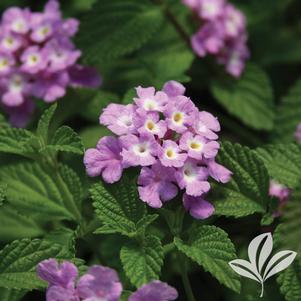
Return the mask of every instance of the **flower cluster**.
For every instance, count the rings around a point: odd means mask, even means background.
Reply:
[[[245,65],[245,61],[249,58],[249,51],[246,44],[247,40],[246,22],[245,17],[242,13],[231,4],[227,3],[227,0],[183,0],[183,2],[195,12],[200,20],[201,26],[197,33],[193,35],[191,41],[193,49],[198,56],[203,57],[210,53],[211,54],[217,57],[217,62],[226,66],[226,71],[235,77],[239,77],[244,69]]]
[[[78,274],[77,267],[72,263],[67,261],[60,264],[54,259],[49,259],[39,263],[37,270],[38,276],[49,284],[46,295],[46,301],[90,301],[95,300],[112,301],[116,301],[120,300],[122,289],[122,285],[116,272],[111,268],[96,265],[89,268],[89,269],[77,282]],[[158,281],[152,281],[152,282],[141,287],[129,297],[128,301],[168,301],[175,300],[178,295],[176,290],[165,283]]]
[[[277,217],[281,215],[281,212],[283,208],[287,203],[289,200],[291,194],[291,190],[283,185],[276,182],[277,181],[272,180],[270,181],[269,194],[272,198],[273,197],[277,198],[279,200],[279,204],[278,208],[276,212],[273,213],[274,217]]]
[[[301,143],[301,123],[300,123],[297,128],[295,135],[295,137],[297,141],[297,142]]]
[[[100,79],[95,70],[76,64],[81,55],[81,51],[77,50],[71,40],[78,30],[79,22],[75,19],[71,18],[64,20],[59,8],[59,4],[57,0],[49,0],[45,7],[44,12],[32,12],[28,9],[23,9],[16,7],[9,8],[3,13],[0,26],[0,101],[5,110],[9,113],[12,123],[17,126],[24,126],[34,108],[32,97],[42,99],[46,102],[52,102],[65,95],[67,86],[84,86],[95,87],[100,84]]]
[[[153,87],[143,88],[139,86],[136,90],[138,95],[134,99],[134,104],[123,105],[119,104],[111,104],[105,108],[100,117],[100,123],[106,126],[119,137],[107,136],[100,139],[96,148],[87,150],[84,157],[84,162],[88,175],[93,177],[102,175],[105,182],[114,183],[120,179],[124,168],[138,166],[142,167],[138,180],[140,199],[152,207],[159,208],[166,202],[176,197],[180,189],[185,190],[183,198],[184,207],[189,211],[192,216],[198,219],[206,218],[212,214],[214,210],[213,206],[203,198],[210,189],[208,180],[210,176],[217,181],[224,183],[228,182],[231,176],[231,172],[214,161],[219,149],[218,137],[217,133],[220,129],[220,125],[216,117],[205,111],[200,111],[188,97],[184,96],[185,87],[173,80],[165,84],[162,91],[156,91]]]

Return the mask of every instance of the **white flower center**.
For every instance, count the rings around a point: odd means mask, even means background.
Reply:
[[[218,7],[215,3],[209,2],[205,2],[203,5],[203,9],[206,13],[206,14],[210,16],[214,16],[216,15],[218,11]]]
[[[39,28],[37,32],[38,36],[42,38],[46,38],[51,32],[51,27],[46,25],[47,26],[43,26]]]
[[[4,48],[5,47],[8,49],[10,49],[14,47],[15,43],[16,42],[14,38],[10,36],[11,37],[6,37],[3,41]]]
[[[27,60],[27,64],[30,66],[34,66],[39,63],[40,59],[39,55],[37,54],[32,54],[28,56]]]
[[[147,142],[142,142],[144,143],[140,143],[133,146],[133,150],[135,154],[141,157],[145,157],[149,155],[149,150],[148,148],[149,146]]]
[[[165,157],[170,160],[172,160],[176,159],[177,155],[177,153],[174,149],[170,148],[167,148],[165,151]]]
[[[13,92],[21,92],[23,88],[24,82],[22,77],[18,75],[14,75],[11,79],[10,84],[10,91]]]
[[[184,121],[184,113],[180,112],[174,112],[172,116],[172,120],[174,124],[175,123],[177,125],[182,125]]]
[[[188,164],[184,166],[184,171],[183,169],[184,177],[185,181],[188,182],[193,182],[196,178],[197,174],[196,174],[195,170],[192,165]]]
[[[12,25],[12,29],[16,32],[23,32],[25,30],[26,24],[25,26],[25,21],[23,19],[19,19],[19,20],[14,21]]]
[[[117,123],[121,126],[129,128],[133,126],[133,121],[131,116],[127,115],[123,115],[118,119]]]
[[[147,98],[149,99],[145,99],[144,104],[143,106],[146,111],[152,111],[158,109],[158,103],[153,99]]]

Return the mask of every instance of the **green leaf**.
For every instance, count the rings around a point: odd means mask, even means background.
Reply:
[[[51,150],[65,152],[73,153],[77,154],[82,155],[84,151],[84,147],[80,136],[69,127],[67,126],[61,126],[55,133],[51,140],[49,145],[45,145],[47,146],[40,151]]]
[[[217,161],[233,172],[231,181],[226,184],[218,184],[213,191],[211,198],[213,200],[215,208],[215,214],[238,217],[246,216],[256,212],[265,213],[267,209],[269,201],[268,191],[269,187],[269,175],[262,161],[252,150],[247,147],[242,146],[238,144],[232,144],[228,142],[223,143],[218,156]]]
[[[51,105],[42,115],[39,121],[37,129],[37,135],[41,137],[46,145],[48,141],[48,135],[50,124],[57,107],[57,106],[56,102],[55,104]]]
[[[29,131],[22,129],[13,128],[8,126],[0,128],[0,152],[12,154],[20,155],[31,158],[36,152],[35,147],[35,143],[37,143],[35,135]]]
[[[193,234],[190,242],[186,243],[179,238],[175,238],[174,242],[177,248],[192,260],[196,262],[213,275],[218,281],[236,292],[240,292],[240,282],[238,277],[230,267],[228,262],[236,258],[235,248],[228,236],[226,232],[221,229],[214,226],[200,226]]]
[[[106,136],[111,136],[112,134],[112,132],[107,128],[105,126],[97,125],[98,126],[85,127],[80,133],[84,146],[86,149],[89,148],[95,148],[96,145],[100,138]]]
[[[275,124],[274,139],[275,141],[288,142],[295,140],[294,134],[296,131],[298,124],[301,123],[301,79],[296,82],[296,83],[290,90],[287,96],[284,97],[280,105],[277,109]]]
[[[2,167],[0,170],[0,178],[1,182],[7,185],[7,190],[6,195],[9,202],[19,210],[25,214],[27,213],[31,214],[42,215],[49,220],[58,219],[75,219],[79,209],[78,208],[70,186],[70,178],[63,179],[61,174],[57,170],[53,170],[48,167],[43,168],[36,163],[21,163],[23,162]],[[78,181],[74,182],[78,185]]]
[[[285,144],[277,144],[269,145],[261,147],[256,150],[257,153],[263,161],[268,171],[271,178],[282,184],[291,188],[295,188],[300,185],[301,179],[301,146],[296,144],[290,143]]]
[[[100,0],[95,3],[89,13],[85,15],[81,23],[81,31],[78,38],[79,46],[83,50],[84,58],[89,64],[99,64],[109,62],[125,54],[127,54],[139,48],[144,44],[157,32],[163,19],[160,8],[154,5],[148,0],[142,0],[138,1],[132,0]]]
[[[23,296],[24,296],[26,292],[21,290],[14,290],[10,289],[0,288],[0,300],[3,301],[20,301]]]
[[[34,219],[26,216],[18,212],[9,204],[5,204],[5,205],[1,207],[0,214],[0,241],[9,241],[22,238],[36,237],[42,235],[44,232]]]
[[[120,254],[121,261],[126,274],[134,286],[139,287],[151,281],[159,278],[160,271],[163,264],[163,248],[161,242],[159,238],[155,236],[146,236],[144,241],[140,243],[136,242],[129,242],[124,246],[122,248]]]
[[[12,289],[23,289],[30,290],[45,287],[46,283],[39,279],[36,274],[36,266],[43,260],[51,258],[64,259],[70,259],[70,254],[60,245],[37,239],[34,240],[26,239],[15,241],[5,247],[0,253],[0,287]]]
[[[255,65],[249,64],[244,73],[240,79],[230,79],[212,82],[212,93],[219,103],[231,114],[239,119],[245,124],[257,130],[271,130],[273,127],[274,114],[273,95],[270,81],[265,72]]]
[[[90,191],[93,201],[94,201],[93,206],[95,207],[97,216],[104,225],[107,232],[111,229],[110,233],[117,232],[129,236],[136,235],[136,231],[137,229],[136,224],[145,214],[145,206],[138,196],[137,190],[137,186],[135,182],[136,178],[132,179],[125,175],[120,182],[111,185],[95,184]]]

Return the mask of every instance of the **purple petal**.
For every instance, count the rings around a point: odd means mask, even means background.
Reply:
[[[189,211],[192,216],[197,219],[205,219],[212,215],[214,212],[214,208],[212,204],[205,200],[201,197],[195,197],[185,194],[184,193],[183,199],[183,203],[186,210]]]

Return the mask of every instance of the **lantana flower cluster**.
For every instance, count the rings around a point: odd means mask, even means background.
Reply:
[[[250,55],[247,45],[247,40],[246,19],[242,12],[240,11],[226,0],[183,0],[183,3],[192,9],[199,19],[201,25],[199,31],[192,36],[191,41],[194,52],[200,57],[204,57],[208,54],[216,56],[218,63],[224,65],[228,73],[235,77],[239,77],[244,69],[246,60],[248,59]]]
[[[34,108],[33,97],[39,98],[47,102],[52,102],[65,95],[67,86],[82,86],[95,87],[100,84],[100,79],[95,70],[81,66],[77,62],[81,55],[81,51],[75,48],[71,40],[78,30],[79,25],[79,21],[73,18],[63,19],[57,0],[50,0],[46,5],[43,12],[32,12],[27,8],[23,9],[16,7],[9,8],[3,13],[0,26],[0,102],[4,108],[10,115],[12,123],[17,126],[24,126],[28,119]]]
[[[140,199],[152,207],[159,208],[166,202],[176,197],[180,190],[184,190],[183,199],[184,206],[192,216],[198,219],[205,219],[213,213],[214,207],[204,198],[210,189],[209,176],[219,182],[225,183],[230,180],[231,172],[221,165],[214,161],[220,146],[217,141],[220,125],[216,117],[205,111],[199,111],[190,98],[184,96],[185,87],[178,82],[170,81],[165,84],[162,91],[155,91],[154,87],[145,88],[141,87],[136,88],[137,95],[134,99],[134,104],[123,105],[119,104],[110,104],[105,108],[100,116],[100,124],[107,126],[117,137],[110,136],[102,137],[95,148],[86,150],[84,161],[88,176],[95,177],[101,175],[105,182],[112,183],[119,181],[125,168],[138,166],[142,167],[138,180],[138,188]]]
[[[60,264],[54,259],[49,259],[41,262],[38,266],[37,273],[40,278],[48,283],[48,288],[46,294],[46,301],[97,301],[119,301],[122,293],[123,288],[116,271],[110,268],[98,265],[93,266],[82,276],[77,281],[78,275],[78,269],[73,263],[66,261]],[[175,300],[178,296],[177,291],[165,283],[158,281],[153,281],[141,287],[129,297],[128,301],[170,301]]]
[[[291,195],[291,190],[285,186],[273,180],[271,180],[270,183],[269,191],[269,195],[272,197],[274,197],[279,200],[279,205],[277,209],[273,214],[274,217],[278,217],[281,216],[283,209],[289,200],[289,199]]]

